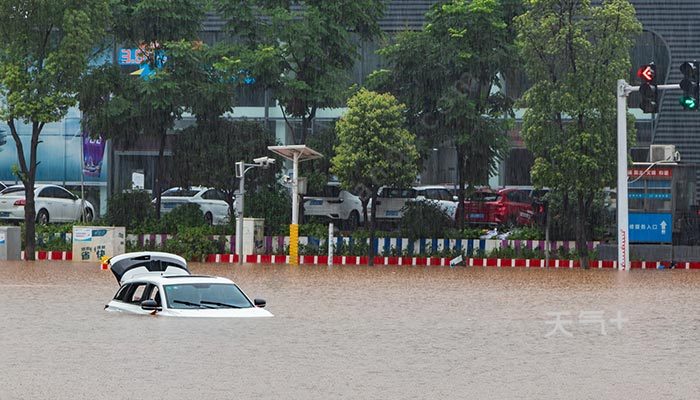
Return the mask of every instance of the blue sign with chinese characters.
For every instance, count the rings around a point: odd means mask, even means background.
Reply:
[[[637,243],[672,243],[672,213],[629,213],[629,236],[630,242]]]

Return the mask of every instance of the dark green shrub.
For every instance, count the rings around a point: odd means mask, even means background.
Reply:
[[[206,227],[207,225],[202,211],[198,204],[188,203],[178,206],[168,213],[161,216],[161,223],[165,233],[177,234],[182,228],[197,227]]]
[[[133,231],[137,226],[142,225],[147,221],[151,221],[155,220],[155,211],[151,201],[150,193],[143,191],[133,191],[114,194],[108,201],[108,210],[104,220],[108,225],[115,226],[125,226],[127,231]]]
[[[191,227],[179,226],[177,234],[166,242],[164,247],[164,251],[180,255],[188,260],[199,261],[203,261],[207,255],[222,252],[224,244],[220,241],[210,239],[207,230],[206,226]]]
[[[446,231],[451,228],[453,223],[449,216],[435,203],[428,201],[418,201],[414,202],[409,202],[404,209],[404,213],[400,223],[401,234],[410,239],[443,237]]]
[[[264,227],[265,235],[288,235],[291,221],[291,199],[286,189],[278,185],[270,187],[264,187],[254,192],[247,192],[244,201],[246,217],[265,218]]]

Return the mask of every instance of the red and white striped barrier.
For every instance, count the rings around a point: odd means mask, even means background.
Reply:
[[[68,251],[35,251],[35,260],[53,260],[68,261],[72,260],[72,252]],[[21,253],[21,259],[25,261],[25,253],[23,250]]]
[[[547,266],[544,259],[512,259],[490,258],[466,258],[459,266],[480,267],[513,268],[543,268]],[[450,266],[450,258],[428,257],[392,257],[378,256],[374,258],[374,265],[404,266]],[[631,261],[631,269],[696,269],[700,270],[700,262],[676,262],[673,268],[671,262],[663,261]],[[289,255],[245,255],[245,262],[251,264],[289,264]],[[46,260],[69,261],[73,260],[71,251],[36,251],[35,260]],[[368,265],[368,256],[333,256],[332,265]],[[238,255],[232,254],[211,254],[206,257],[205,262],[210,263],[238,263]],[[548,267],[558,269],[571,269],[580,268],[580,262],[576,260],[566,260],[550,259]],[[328,265],[328,256],[306,256],[299,256],[299,265]],[[617,268],[617,262],[612,260],[590,260],[589,267],[593,269],[613,269]],[[21,251],[21,259],[25,260],[25,252]]]

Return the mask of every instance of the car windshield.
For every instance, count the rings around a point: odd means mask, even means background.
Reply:
[[[485,192],[476,192],[469,196],[468,201],[475,201],[488,202],[497,201],[499,195],[495,193]]]
[[[189,284],[178,284],[164,285],[164,290],[168,308],[175,309],[233,308],[249,308],[253,306],[241,291],[235,284],[219,283],[193,283]]]
[[[171,197],[193,197],[200,191],[189,189],[174,188],[166,191],[162,193],[162,196]]]

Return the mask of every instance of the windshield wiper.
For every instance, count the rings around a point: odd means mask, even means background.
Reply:
[[[201,308],[211,308],[213,307],[208,307],[202,304],[198,303],[191,302],[187,301],[177,300],[173,300],[174,303],[177,303],[186,305],[193,306]]]
[[[240,306],[224,303],[211,301],[203,300],[200,302],[203,304],[210,304],[219,306],[224,307],[240,309],[241,308],[245,308]]]

